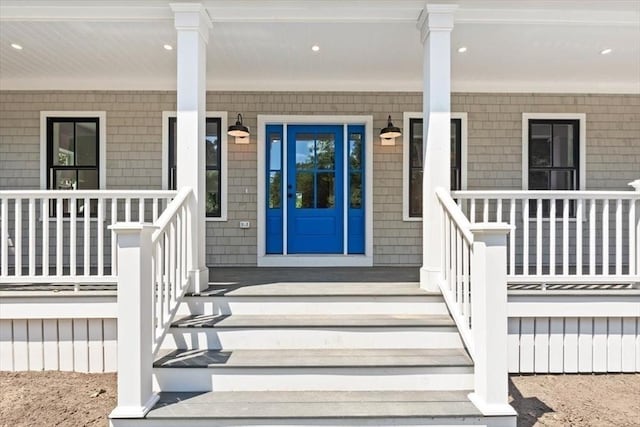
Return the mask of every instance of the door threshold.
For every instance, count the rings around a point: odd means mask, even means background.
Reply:
[[[258,257],[257,263],[258,267],[373,267],[373,257],[365,255],[347,255],[325,254],[292,254],[290,255],[267,255]]]

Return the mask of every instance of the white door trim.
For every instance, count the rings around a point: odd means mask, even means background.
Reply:
[[[349,115],[258,115],[257,156],[257,266],[299,267],[366,266],[373,266],[373,129],[373,117],[369,115],[356,116]],[[365,125],[365,251],[365,255],[266,255],[266,183],[265,179],[266,167],[266,152],[265,148],[266,136],[265,127],[269,124],[282,124],[284,133],[290,124],[312,124]],[[286,212],[283,212],[283,221],[286,220]],[[287,149],[283,142],[283,150]]]

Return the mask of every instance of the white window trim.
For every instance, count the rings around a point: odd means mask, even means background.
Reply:
[[[422,217],[411,217],[409,214],[409,160],[410,152],[409,148],[410,140],[410,119],[423,119],[423,113],[419,112],[405,112],[403,115],[403,134],[402,138],[403,152],[403,221],[408,222],[422,222]],[[467,190],[467,176],[468,136],[467,128],[468,116],[467,112],[451,112],[451,119],[461,119],[461,190]]]
[[[90,118],[97,118],[99,121],[99,147],[98,158],[99,189],[106,189],[106,147],[107,143],[106,122],[106,111],[40,111],[40,188],[47,191],[47,176],[48,172],[47,167],[47,119],[51,117]]]
[[[206,118],[219,118],[221,122],[220,136],[221,140],[221,197],[222,201],[220,217],[205,217],[205,221],[216,222],[226,222],[228,217],[228,138],[226,130],[228,126],[228,113],[225,111],[206,111]],[[173,118],[177,117],[177,111],[162,111],[162,118],[162,187],[163,191],[168,189],[168,144],[169,130],[168,126],[169,118]]]
[[[522,190],[528,190],[528,156],[529,126],[529,120],[545,119],[552,120],[579,120],[579,177],[578,190],[586,190],[586,113],[522,113]]]
[[[258,115],[257,158],[258,194],[257,231],[257,266],[282,267],[291,266],[304,267],[373,266],[373,139],[373,117],[369,115],[356,116],[346,115],[331,116],[319,115]],[[327,124],[350,125],[365,125],[365,194],[369,196],[365,197],[365,255],[301,255],[297,254],[279,255],[266,255],[266,152],[265,148],[266,138],[266,128],[268,124],[283,124],[283,148],[286,143],[287,124]],[[286,222],[286,211],[282,219]],[[286,233],[284,237],[286,243]]]

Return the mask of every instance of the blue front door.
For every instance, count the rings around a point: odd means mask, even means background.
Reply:
[[[287,181],[285,190],[288,216],[287,225],[287,238],[288,254],[341,254],[344,250],[344,184],[343,127],[330,125],[290,125],[287,129]]]

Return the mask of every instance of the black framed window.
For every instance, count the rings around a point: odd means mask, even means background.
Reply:
[[[100,188],[100,178],[99,174],[100,160],[100,128],[99,117],[84,117],[80,118],[66,117],[48,117],[46,124],[47,150],[47,189],[56,190],[91,190]],[[79,201],[77,207],[79,214],[84,212],[83,201]],[[69,208],[65,203],[64,214],[69,216]],[[91,215],[95,214],[95,207],[92,200]],[[52,210],[52,215],[56,213]]]
[[[579,149],[580,145],[579,136],[579,120],[570,120],[533,119],[528,121],[528,190],[577,190],[579,186],[580,173],[579,166]],[[549,200],[544,200],[542,210],[544,216],[549,216],[550,207]],[[537,206],[534,200],[530,205],[530,211],[532,215],[536,214]],[[562,206],[558,204],[555,215],[562,216]],[[573,206],[571,206],[571,214],[573,215]]]
[[[422,199],[423,165],[423,120],[419,118],[414,118],[409,121],[409,207],[409,217],[422,217]],[[450,163],[451,191],[460,190],[462,183],[462,119],[451,119],[451,165]]]
[[[207,118],[206,122],[205,145],[206,143],[205,154],[206,158],[205,173],[206,191],[205,189],[206,205],[206,217],[221,217],[221,176],[222,172],[221,155],[221,118]],[[169,119],[169,145],[168,166],[169,178],[168,176],[169,189],[175,190],[177,187],[177,163],[176,152],[177,130],[177,120],[174,116]]]

